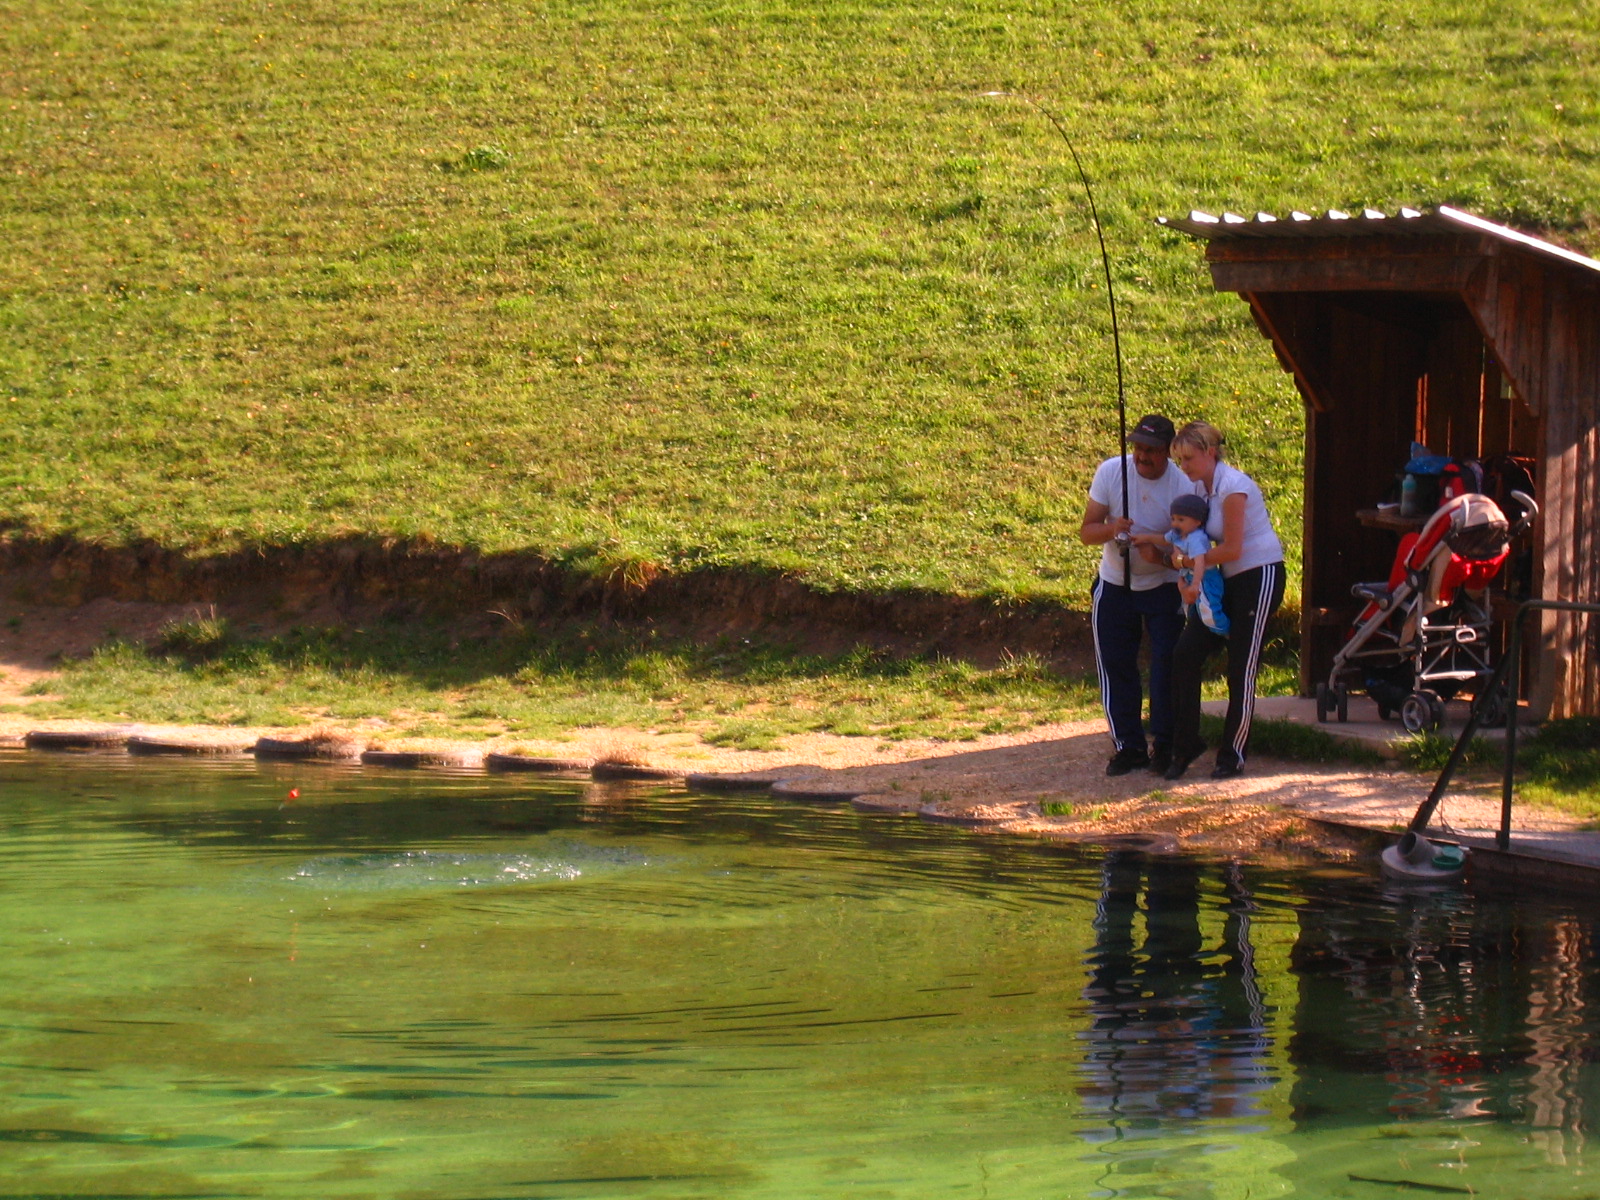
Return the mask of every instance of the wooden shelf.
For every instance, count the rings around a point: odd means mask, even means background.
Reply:
[[[1349,625],[1358,609],[1352,605],[1340,606],[1313,606],[1303,610],[1305,619],[1311,626],[1326,627],[1343,627]]]
[[[1401,516],[1397,509],[1366,508],[1357,510],[1355,515],[1359,523],[1365,526],[1402,533],[1420,530],[1428,520],[1427,516]]]

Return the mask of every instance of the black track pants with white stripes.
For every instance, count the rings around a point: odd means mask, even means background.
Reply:
[[[1199,732],[1202,678],[1207,657],[1225,642],[1228,650],[1228,704],[1222,744],[1218,748],[1217,765],[1228,766],[1244,762],[1247,756],[1261,654],[1270,619],[1282,602],[1285,585],[1285,569],[1281,562],[1245,570],[1224,580],[1223,605],[1231,627],[1226,637],[1213,633],[1191,612],[1174,650],[1172,669],[1174,723],[1173,753],[1176,758],[1192,759],[1205,748]]]

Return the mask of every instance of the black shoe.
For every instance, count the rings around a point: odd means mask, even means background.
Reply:
[[[1211,773],[1211,777],[1218,780],[1234,778],[1242,774],[1242,764],[1236,761],[1231,762],[1218,762]]]
[[[1148,767],[1155,774],[1162,775],[1172,766],[1172,754],[1170,746],[1162,744],[1157,744],[1150,756]]]
[[[1174,781],[1183,777],[1196,756],[1183,756],[1174,754],[1172,758],[1170,765],[1163,773],[1163,778],[1168,781]]]
[[[1128,748],[1117,752],[1109,761],[1106,770],[1106,775],[1114,777],[1123,775],[1148,766],[1150,756],[1141,748]]]

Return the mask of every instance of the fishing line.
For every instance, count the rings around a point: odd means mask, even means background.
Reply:
[[[1100,252],[1110,315],[1116,374],[1119,440],[1121,463],[1121,495],[1123,516],[1130,516],[1127,456],[1128,452],[1124,372],[1116,301],[1108,251],[1091,184],[1080,157],[1062,122],[1051,109],[1027,94],[1001,91],[981,92],[984,98],[1005,98],[1021,100],[1043,115],[1057,131],[1068,150],[1085,193]],[[1124,586],[1131,586],[1130,542],[1125,536],[1119,535],[1124,565]]]

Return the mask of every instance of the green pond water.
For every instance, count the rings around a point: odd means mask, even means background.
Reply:
[[[1600,1101],[1595,1069],[1594,897],[1500,900],[1460,893],[1391,893],[1365,869],[1297,868],[1053,849],[841,810],[655,788],[245,764],[197,766],[15,754],[0,759],[0,1200],[12,1197],[559,1197],[1391,1197],[1449,1193],[1513,1198],[1600,1197],[1590,1132]]]

